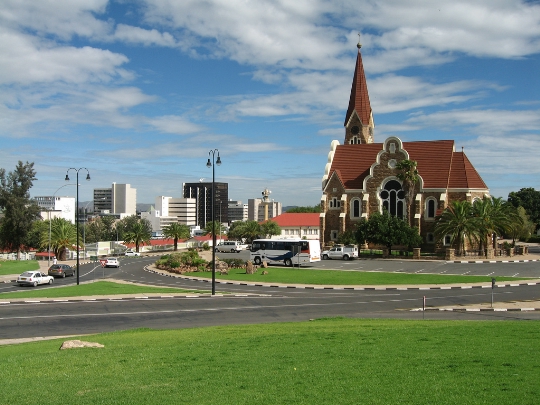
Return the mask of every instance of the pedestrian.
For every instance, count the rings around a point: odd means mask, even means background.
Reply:
[[[57,260],[56,256],[53,256],[53,264],[56,265],[57,264]]]

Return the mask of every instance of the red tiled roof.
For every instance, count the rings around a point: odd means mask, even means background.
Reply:
[[[344,125],[347,125],[351,115],[355,109],[363,125],[368,125],[372,110],[370,104],[369,96],[360,50],[358,53],[351,91],[349,104]]]
[[[281,227],[290,227],[311,226],[318,227],[320,214],[318,213],[285,213],[280,215],[270,219],[270,220],[275,222]]]
[[[417,169],[423,180],[423,188],[436,188],[487,189],[486,185],[463,152],[454,152],[454,141],[450,140],[403,142],[403,147],[409,154],[409,159],[417,161]],[[383,148],[383,143],[374,143],[370,144],[340,145],[336,148],[329,175],[329,177],[335,172],[340,178],[346,189],[362,189],[364,179],[368,176],[372,164],[376,161],[377,155]]]

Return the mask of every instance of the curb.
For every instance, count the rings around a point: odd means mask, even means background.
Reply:
[[[467,260],[462,260],[446,261],[446,263],[455,264],[481,264],[492,263],[490,264],[497,263],[519,263],[536,262],[540,261],[540,259],[524,259],[520,260]]]
[[[410,310],[413,312],[423,312],[421,311],[428,312],[525,312],[540,311],[540,308],[427,308],[424,310],[421,308]]]
[[[250,286],[276,288],[299,289],[328,290],[340,290],[371,291],[375,290],[380,291],[397,290],[401,291],[414,290],[446,290],[469,289],[488,289],[492,288],[491,284],[487,285],[472,285],[450,286],[413,287],[345,287],[323,286],[288,285],[265,284],[259,283],[234,282],[230,281],[220,281],[216,280],[216,284]],[[193,281],[196,281],[210,283],[210,279],[203,279],[199,278],[165,274],[144,267],[146,271],[166,277],[170,277]],[[500,284],[496,284],[496,287],[502,288],[507,287],[532,286],[540,285],[540,281],[538,282],[531,282]]]

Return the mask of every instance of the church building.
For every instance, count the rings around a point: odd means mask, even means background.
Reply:
[[[338,235],[353,229],[358,222],[376,212],[382,213],[384,208],[391,214],[407,220],[407,207],[402,182],[398,179],[396,165],[403,160],[416,160],[419,179],[415,187],[415,198],[411,206],[412,225],[418,228],[424,241],[423,250],[434,250],[437,242],[434,237],[435,218],[454,200],[467,200],[471,202],[489,195],[488,188],[463,151],[456,151],[454,140],[403,142],[400,138],[392,136],[379,143],[375,143],[375,127],[360,50],[362,45],[358,44],[358,51],[349,104],[345,119],[345,136],[343,146],[336,140],[332,141],[322,181],[322,190],[320,222],[320,241],[323,246],[338,239]],[[450,237],[445,237],[441,245],[450,246]]]

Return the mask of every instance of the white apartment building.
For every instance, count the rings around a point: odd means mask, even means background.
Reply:
[[[147,212],[141,213],[141,217],[149,220],[152,225],[153,232],[160,233],[162,229],[172,223],[178,223],[193,227],[196,225],[196,208],[197,206],[195,198],[176,198],[164,196],[158,196],[155,200],[155,208],[153,207]]]
[[[95,214],[109,214],[118,215],[121,217],[128,216],[136,214],[136,203],[137,201],[135,188],[131,188],[130,184],[122,184],[112,183],[111,188],[94,188],[94,199],[93,201]]]
[[[273,218],[282,214],[282,203],[278,202],[272,200],[267,203],[263,202],[263,199],[257,199],[248,199],[248,220],[254,220],[260,222],[265,220],[265,205],[268,205],[268,219]]]
[[[33,198],[39,207],[44,208],[40,216],[45,220],[53,219],[58,217],[63,218],[75,224],[76,207],[75,209],[75,197],[59,196],[38,196]]]

